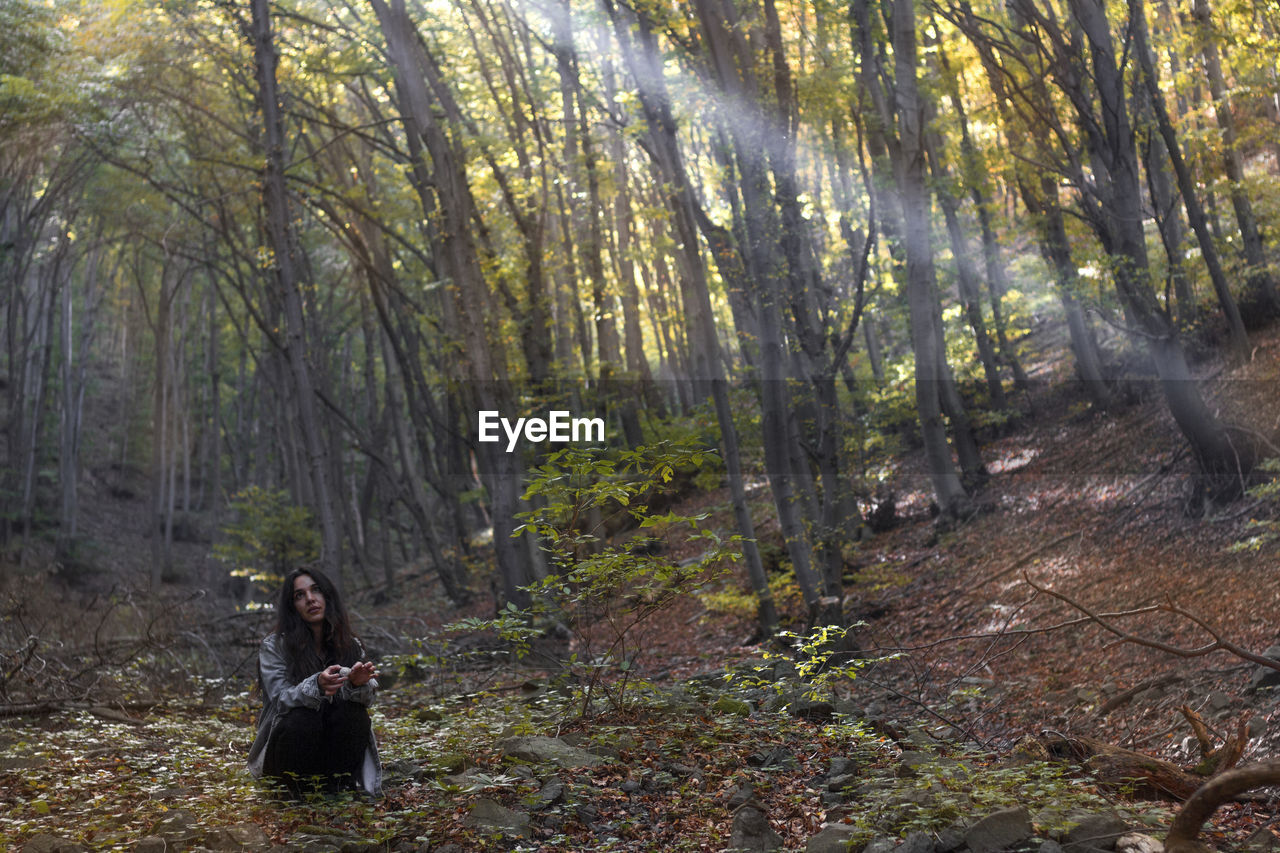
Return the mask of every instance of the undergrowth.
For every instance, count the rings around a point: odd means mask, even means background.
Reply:
[[[1028,805],[1042,833],[1064,828],[1074,812],[1108,810],[1114,805],[1059,764],[1001,765],[985,754],[935,755],[903,774],[897,745],[853,719],[839,716],[823,725],[761,709],[762,684],[708,677],[665,686],[638,685],[625,710],[604,711],[589,720],[575,714],[576,697],[553,690],[478,692],[446,698],[426,695],[422,684],[387,690],[373,714],[387,776],[386,799],[372,803],[344,799],[287,802],[246,773],[243,761],[253,735],[256,701],[246,688],[204,713],[161,704],[137,724],[108,721],[85,710],[11,721],[0,730],[0,835],[18,847],[35,833],[47,832],[102,850],[126,850],[178,808],[190,813],[201,830],[255,823],[277,844],[320,827],[391,849],[454,842],[469,850],[696,850],[709,838],[727,838],[732,817],[724,802],[731,791],[750,784],[776,824],[788,827],[791,843],[800,843],[830,819],[814,786],[840,758],[857,766],[839,814],[865,837],[934,830],[1013,804]],[[603,766],[573,770],[526,766],[502,757],[500,745],[504,738],[534,734],[560,735],[609,758]],[[565,784],[565,798],[538,812],[537,836],[525,841],[488,834],[466,821],[471,807],[482,798],[528,813],[537,800],[541,782],[553,774]],[[1135,816],[1149,822],[1165,818],[1156,813]]]

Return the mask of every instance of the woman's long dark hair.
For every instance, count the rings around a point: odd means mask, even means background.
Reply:
[[[304,566],[293,570],[284,578],[277,605],[277,620],[275,632],[283,638],[292,680],[300,681],[334,663],[349,666],[360,659],[361,649],[351,632],[348,618],[337,588],[327,576],[315,568]],[[296,579],[303,574],[313,579],[324,597],[325,611],[322,633],[323,655],[317,655],[311,627],[302,619],[294,604],[294,584]]]

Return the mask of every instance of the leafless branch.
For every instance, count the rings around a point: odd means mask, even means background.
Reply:
[[[1024,581],[1034,589],[1059,600],[1086,615],[1087,621],[1091,621],[1117,637],[1119,641],[1155,649],[1177,657],[1189,658],[1202,657],[1217,651],[1224,651],[1256,664],[1280,671],[1280,662],[1254,653],[1222,637],[1221,633],[1202,618],[1173,604],[1171,600],[1166,603],[1139,609],[1146,612],[1157,611],[1177,615],[1197,625],[1212,638],[1212,642],[1193,648],[1185,648],[1131,633],[1113,625],[1111,614],[1095,614],[1088,607],[1063,593],[1058,592],[1036,583],[1024,572]],[[1127,616],[1141,611],[1131,611]]]

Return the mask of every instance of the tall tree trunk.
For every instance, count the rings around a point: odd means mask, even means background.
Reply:
[[[915,16],[913,0],[894,0],[891,28],[895,63],[895,103],[898,119],[898,143],[893,151],[894,171],[901,197],[904,225],[903,242],[906,254],[906,288],[915,361],[916,400],[930,480],[942,518],[950,520],[962,519],[973,509],[951,457],[941,413],[941,386],[945,379],[941,368],[946,354],[939,351],[936,329],[940,325],[929,219],[929,195],[925,184],[924,109],[917,89]],[[856,5],[864,5],[867,0],[855,0]]]
[[[926,133],[926,152],[937,188],[935,194],[942,209],[949,240],[956,265],[958,288],[968,324],[972,330],[985,376],[991,407],[997,410],[1006,409],[1007,402],[1000,375],[994,345],[988,333],[983,315],[977,273],[972,263],[965,234],[959,221],[958,202],[950,188],[951,174],[941,154],[941,142],[936,133]]]
[[[466,176],[465,163],[458,140],[450,136],[450,128],[456,132],[466,124],[459,108],[443,81],[440,68],[406,13],[404,0],[369,0],[378,18],[393,71],[406,133],[419,141],[430,162],[430,174],[416,174],[415,182],[425,217],[435,225],[431,229],[432,251],[441,274],[453,283],[443,302],[445,327],[457,331],[461,370],[463,418],[469,435],[477,435],[475,418],[480,411],[515,412],[503,355],[489,344],[498,337],[487,325],[497,319],[470,229],[477,214]],[[477,445],[476,454],[492,511],[493,543],[504,599],[523,609],[532,601],[526,588],[531,577],[525,546],[512,537],[523,491],[521,457],[495,441]]]
[[[732,415],[710,300],[710,293],[697,239],[699,214],[674,134],[675,126],[653,36],[644,20],[633,35],[630,18],[619,11],[612,0],[603,0],[630,70],[635,78],[651,144],[649,149],[656,170],[663,178],[667,207],[671,212],[680,250],[676,256],[686,277],[686,311],[690,319],[692,358],[695,364],[693,380],[712,397],[717,415],[736,521],[743,539],[743,552],[750,581],[758,599],[757,619],[764,635],[771,635],[777,628],[778,616],[758,549],[742,476],[737,432]],[[808,563],[796,567],[802,584],[809,583],[805,598],[818,597],[811,575],[801,576]]]
[[[151,539],[152,560],[150,580],[152,592],[158,592],[169,567],[169,555],[164,534],[166,475],[171,414],[169,389],[170,383],[171,308],[176,288],[182,281],[170,283],[170,264],[166,261],[161,270],[155,322],[153,328],[155,343],[155,365],[151,470],[151,508],[148,526]]]
[[[1007,327],[1003,310],[1003,299],[1008,290],[1007,279],[999,245],[991,221],[991,203],[989,197],[990,171],[982,156],[972,141],[967,113],[959,89],[958,79],[951,69],[948,57],[942,45],[938,44],[936,53],[941,79],[952,111],[956,117],[960,132],[961,156],[960,167],[964,182],[968,187],[979,220],[992,318],[1001,359],[1009,366],[1017,389],[1026,392],[1029,387],[1027,376],[1007,335]]]
[[[1147,39],[1146,17],[1143,0],[1130,0],[1129,6],[1131,18],[1135,23],[1136,48],[1147,99],[1161,137],[1163,153],[1169,157],[1190,222],[1224,316],[1227,321],[1230,346],[1237,359],[1247,356],[1249,344],[1242,317],[1228,283],[1196,191],[1194,180],[1183,158],[1180,144],[1158,87],[1152,55]],[[1171,234],[1166,240],[1166,247],[1173,238]]]
[[[1101,201],[1100,237],[1115,260],[1115,281],[1121,300],[1147,342],[1169,410],[1187,440],[1198,463],[1204,487],[1213,498],[1226,499],[1240,495],[1257,458],[1249,446],[1236,446],[1223,423],[1208,409],[1187,364],[1176,331],[1158,305],[1150,285],[1145,234],[1142,225],[1139,167],[1134,136],[1127,109],[1124,81],[1115,57],[1110,27],[1102,0],[1070,0],[1070,8],[1089,45],[1092,75],[1101,109],[1096,133],[1087,136],[1094,156],[1103,165],[1105,180],[1098,183]],[[1094,121],[1094,116],[1081,116],[1085,120]]]
[[[258,105],[262,115],[265,166],[262,185],[267,235],[273,254],[275,282],[279,292],[285,318],[285,351],[296,397],[298,420],[305,448],[315,508],[320,520],[322,539],[321,566],[337,585],[342,583],[342,547],[334,490],[330,483],[328,450],[322,434],[316,407],[316,395],[308,362],[308,345],[300,280],[297,272],[300,259],[285,179],[287,167],[283,117],[277,80],[277,57],[274,46],[269,0],[251,0],[253,44],[258,88]]]

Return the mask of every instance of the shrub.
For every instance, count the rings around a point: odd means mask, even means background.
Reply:
[[[735,537],[725,540],[700,525],[705,517],[650,512],[650,503],[680,473],[695,473],[714,460],[714,453],[690,441],[665,441],[631,450],[571,447],[555,453],[534,471],[524,497],[538,506],[522,516],[524,523],[514,534],[534,532],[550,556],[551,574],[527,587],[535,604],[523,611],[510,602],[495,620],[462,620],[454,628],[493,630],[521,656],[529,653],[533,637],[550,622],[559,621],[573,634],[573,653],[562,663],[565,675],[575,686],[582,715],[591,715],[594,701],[602,695],[615,710],[625,707],[628,688],[634,685],[643,648],[638,639],[647,622],[709,579],[708,574],[736,555]],[[660,554],[664,540],[678,533],[683,541],[704,543],[705,551],[697,558],[678,562]],[[604,539],[612,515],[627,513],[639,524],[642,533],[619,544]]]
[[[320,540],[309,509],[290,504],[288,492],[252,486],[233,495],[231,506],[236,518],[222,529],[223,541],[214,546],[215,555],[231,567],[231,576],[245,578],[265,591],[272,591],[294,566],[315,560],[319,556]]]

